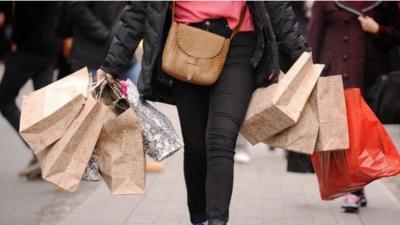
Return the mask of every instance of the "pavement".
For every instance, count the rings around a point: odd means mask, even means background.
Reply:
[[[182,159],[183,155],[181,151],[164,161],[165,171],[158,174],[148,174],[146,178],[146,193],[142,195],[135,195],[113,196],[102,182],[94,183],[83,183],[76,193],[57,192],[51,184],[43,181],[27,181],[15,175],[29,162],[31,154],[5,120],[1,116],[0,121],[0,136],[2,157],[0,157],[0,225],[146,225],[150,224],[159,225],[189,225],[185,200],[186,196],[182,167]],[[285,172],[286,162],[284,158],[284,152],[279,150],[272,152],[268,151],[264,145],[249,147],[253,159],[250,164],[235,164],[235,184],[231,208],[230,225],[366,225],[398,225],[400,220],[400,181],[399,177],[377,181],[367,186],[366,191],[369,202],[368,207],[364,208],[357,214],[345,214],[340,211],[341,199],[333,201],[320,201],[317,181],[315,176],[311,174],[294,174]],[[168,116],[179,131],[179,124],[176,111],[174,107],[162,104],[155,105]],[[395,141],[400,142],[400,128],[396,126],[387,127]],[[29,82],[20,94],[28,93],[31,89]]]

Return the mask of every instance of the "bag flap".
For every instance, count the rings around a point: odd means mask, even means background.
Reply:
[[[225,37],[193,27],[183,24],[176,24],[176,41],[177,45],[180,49],[182,51],[187,55],[196,58],[205,59],[212,58],[219,54],[222,50],[224,46],[225,41]]]

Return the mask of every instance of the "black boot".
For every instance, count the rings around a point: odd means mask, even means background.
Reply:
[[[208,225],[226,225],[226,222],[223,221],[218,219],[211,219],[210,221],[209,219]]]

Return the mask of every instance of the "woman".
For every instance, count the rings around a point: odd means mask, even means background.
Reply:
[[[364,94],[368,92],[367,88],[373,84],[378,78],[378,75],[387,71],[387,57],[386,52],[389,47],[398,43],[400,39],[400,14],[397,2],[365,2],[361,1],[353,2],[322,2],[318,1],[314,3],[312,10],[312,16],[309,27],[308,40],[312,48],[315,62],[326,64],[324,74],[329,75],[342,74],[344,86],[346,88],[360,88]],[[360,190],[346,196],[344,206],[345,212],[357,212],[360,206],[366,206],[367,202],[363,190]],[[364,95],[368,102],[374,96]]]
[[[265,86],[275,81],[280,70],[278,49],[285,54],[285,65],[291,65],[307,48],[304,38],[296,30],[296,20],[291,8],[284,2],[226,2],[176,2],[175,21],[191,25],[227,37],[238,24],[241,11],[246,10],[244,21],[238,34],[233,38],[222,74],[217,82],[210,86],[199,86],[172,79],[160,69],[160,58],[171,22],[171,6],[169,2],[133,2],[126,8],[104,64],[98,72],[98,79],[106,77],[109,82],[123,72],[130,63],[130,59],[140,40],[144,37],[144,54],[138,86],[141,96],[145,99],[177,104],[185,144],[184,157],[184,170],[190,219],[193,224],[202,224],[208,220],[208,225],[222,225],[227,223],[233,184],[233,163],[235,143],[253,91],[258,86]]]

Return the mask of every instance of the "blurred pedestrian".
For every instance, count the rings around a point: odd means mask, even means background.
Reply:
[[[2,114],[17,132],[19,131],[20,110],[16,104],[16,99],[20,90],[29,79],[32,79],[35,90],[44,87],[52,82],[56,55],[59,48],[59,40],[55,34],[55,23],[58,13],[59,2],[14,2],[14,20],[12,36],[12,40],[14,44],[14,51],[5,57],[5,72],[0,84],[0,110]],[[29,178],[34,178],[40,176],[40,168],[36,158],[33,158],[29,164],[20,174]]]
[[[72,22],[72,36],[73,40],[72,47],[69,58],[69,62],[71,63],[72,71],[75,71],[87,66],[90,71],[93,72],[99,68],[103,62],[106,56],[120,16],[125,6],[126,2],[120,1],[73,1],[65,3],[68,4],[68,13]]]
[[[60,14],[57,22],[56,33],[58,37],[62,40],[61,49],[60,49],[56,67],[57,67],[58,71],[57,80],[61,79],[73,72],[71,66],[71,62],[70,64],[69,59],[71,52],[73,42],[72,33],[73,25],[71,15],[68,8],[68,2],[61,2],[60,9]]]
[[[252,93],[257,86],[265,86],[276,81],[280,71],[278,44],[287,56],[281,60],[288,61],[285,65],[290,65],[308,48],[304,39],[297,30],[296,19],[290,6],[285,2],[247,2],[243,1],[207,2],[177,2],[174,20],[178,23],[185,24],[228,38],[239,23],[242,12],[246,12],[238,34],[232,40],[223,70],[217,82],[210,86],[202,86],[188,83],[174,79],[161,70],[161,55],[171,22],[170,2],[131,2],[121,18],[121,25],[117,31],[105,62],[97,74],[97,79],[107,78],[108,82],[113,82],[113,76],[120,76],[129,66],[132,54],[144,37],[144,54],[138,87],[143,99],[176,104],[180,119],[185,146],[184,157],[184,170],[191,223],[199,225],[208,220],[208,225],[223,225],[227,223],[229,215],[229,208],[233,185],[234,151],[239,130],[245,115]],[[198,43],[193,43],[193,47],[202,51]]]
[[[341,74],[345,88],[359,88],[366,94],[366,88],[378,80],[378,75],[387,71],[387,56],[386,52],[389,47],[400,40],[400,14],[397,2],[369,1],[356,1],[352,2],[332,1],[327,2],[316,1],[313,6],[308,36],[309,44],[311,45],[315,62],[325,64],[324,75],[331,75]],[[346,196],[343,207],[346,212],[357,212],[360,206],[367,206],[367,201],[363,190],[359,190]],[[363,96],[368,100],[371,96]]]

